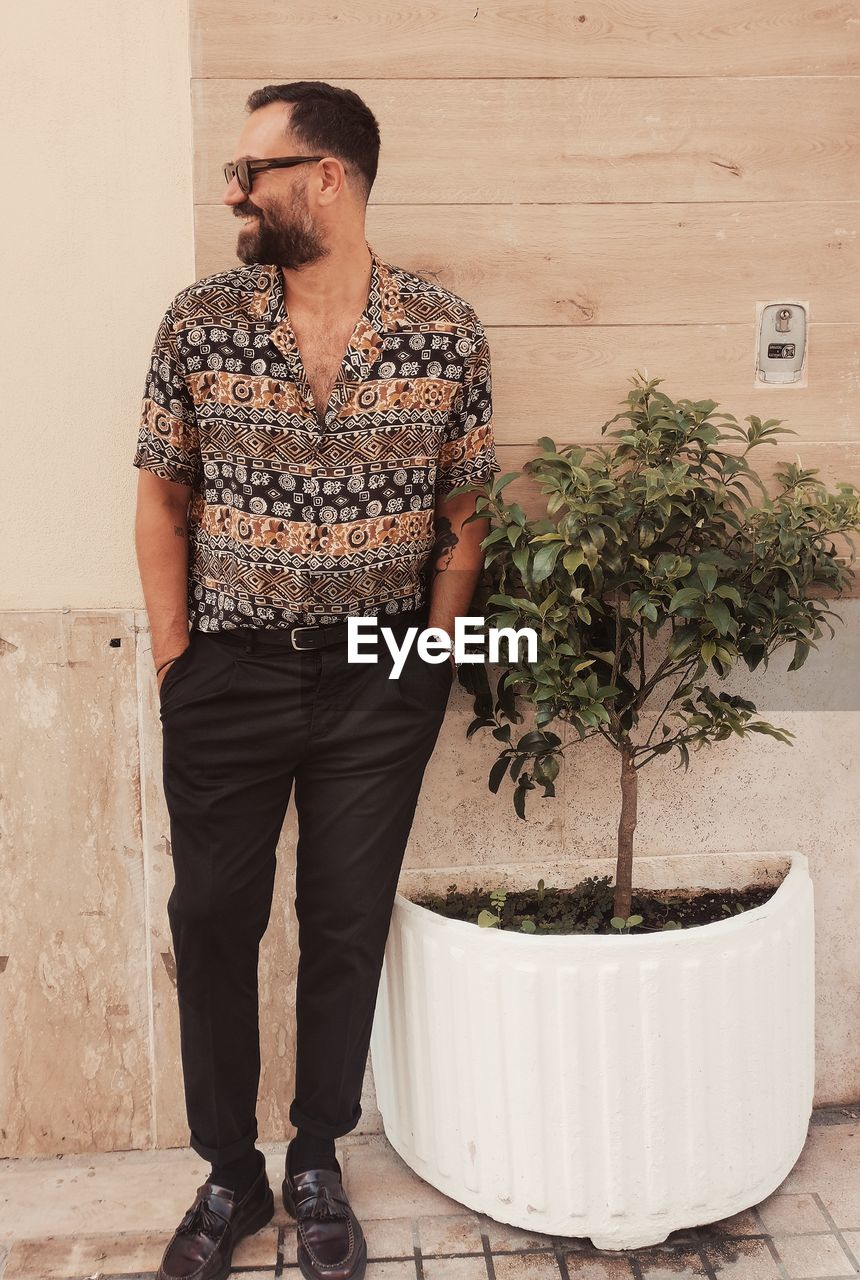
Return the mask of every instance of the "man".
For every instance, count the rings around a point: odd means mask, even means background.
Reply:
[[[163,733],[163,771],[175,880],[167,908],[174,942],[184,1084],[191,1145],[213,1168],[165,1249],[159,1279],[225,1277],[236,1241],[270,1221],[274,1208],[255,1118],[260,1069],[257,963],[271,909],[276,845],[294,782],[299,825],[295,901],[300,947],[296,997],[296,1082],[289,1117],[298,1130],[289,1144],[282,1187],[285,1206],[296,1220],[302,1274],[338,1280],[364,1275],[367,1244],[344,1191],[333,1140],[355,1128],[390,914],[426,763],[434,748],[453,678],[453,655],[433,665],[412,646],[397,679],[383,643],[376,663],[348,662],[347,617],[375,618],[400,645],[429,626],[454,634],[454,618],[467,613],[481,567],[487,520],[463,521],[476,509],[473,488],[500,470],[493,442],[489,351],[483,329],[470,304],[438,285],[383,261],[365,240],[365,205],[378,168],[379,134],[376,118],[355,93],[320,82],[298,82],[254,91],[233,161],[225,166],[225,203],[242,222],[236,248],[242,267],[210,276],[179,291],[160,324],[147,377],[134,466],[140,468],[135,542],[151,633]]]

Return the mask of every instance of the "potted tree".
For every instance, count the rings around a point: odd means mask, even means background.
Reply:
[[[495,663],[495,690],[485,662],[457,670],[475,705],[467,736],[489,729],[500,748],[487,782],[494,793],[509,778],[516,817],[525,821],[527,795],[540,787],[551,798],[566,751],[598,735],[617,752],[621,795],[615,859],[588,859],[588,870],[612,872],[558,890],[452,885],[448,893],[396,894],[371,1039],[373,1073],[385,1134],[403,1159],[428,1182],[469,1207],[502,1221],[548,1234],[587,1236],[601,1249],[659,1244],[671,1231],[713,1222],[757,1203],[782,1182],[804,1146],[814,1087],[814,944],[812,887],[806,857],[798,850],[637,858],[637,888],[633,882],[638,770],[672,752],[686,773],[694,752],[735,735],[766,734],[788,745],[793,734],[758,718],[753,700],[715,688],[741,664],[754,673],[783,645],[794,646],[788,671],[801,667],[832,615],[822,591],[840,596],[852,571],[860,495],[847,483],[830,492],[797,462],[775,472],[779,490],[772,498],[747,456],[788,428],[750,415],[744,428],[709,401],[672,400],[638,374],[627,402],[614,447],[558,447],[546,436],[526,468],[545,496],[546,517],[534,522],[503,491],[518,473],[499,476],[478,494],[475,519],[492,516],[477,602],[488,627],[533,627],[540,637],[536,662],[515,653]],[[839,535],[851,550],[850,560],[837,554]],[[532,720],[516,737],[526,707]]]

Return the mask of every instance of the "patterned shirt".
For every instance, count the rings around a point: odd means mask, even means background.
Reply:
[[[471,305],[442,286],[382,261],[368,244],[372,260],[369,297],[344,355],[329,405],[318,414],[287,312],[282,271],[277,264],[251,264],[205,277],[179,291],[159,324],[146,380],[134,465],[190,486],[188,604],[190,628],[209,631],[246,627],[273,628],[336,622],[349,615],[386,617],[426,604],[436,498],[456,487],[484,483],[502,469],[496,460],[492,424],[490,352],[484,330]]]

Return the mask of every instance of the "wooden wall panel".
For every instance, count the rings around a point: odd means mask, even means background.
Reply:
[[[860,202],[796,202],[788,204],[745,203],[703,204],[520,205],[414,206],[412,215],[401,207],[371,206],[367,212],[368,239],[386,259],[434,280],[468,298],[487,325],[749,324],[752,335],[756,302],[782,297],[809,301],[811,322],[855,322],[860,314]],[[226,207],[202,205],[196,208],[197,267],[201,276],[234,263],[239,220]]]
[[[421,3],[347,3],[337,0],[192,0],[192,74],[196,77],[251,77],[262,80],[329,79],[357,74],[391,79],[604,76],[631,77],[855,74],[860,68],[860,13],[854,0],[819,7],[796,0],[664,0],[657,5],[638,0],[593,0],[587,5],[567,0],[431,0]]]
[[[372,204],[485,204],[656,201],[828,201],[860,198],[860,94],[854,77],[783,78],[777,85],[771,77],[708,78],[449,80],[441,94],[438,80],[336,79],[368,102],[379,122],[382,141],[379,171],[371,194]],[[248,97],[262,80],[200,79],[192,82],[195,125],[194,186],[196,204],[221,204],[225,188],[222,164],[233,156]],[[803,104],[786,129],[786,103]]]
[[[860,2],[822,8],[765,0],[751,10],[745,0],[653,6],[605,1],[586,10],[565,0],[524,3],[442,0],[419,6],[346,6],[308,0],[191,0],[197,277],[234,265],[238,225],[223,200],[222,162],[234,153],[248,94],[261,84],[308,78],[343,84],[363,96],[379,119],[384,147],[367,217],[368,241],[387,259],[469,298],[488,329],[493,357],[495,429],[503,469],[519,468],[543,433],[563,443],[598,442],[602,423],[622,409],[635,369],[660,378],[669,395],[717,399],[725,413],[781,419],[797,433],[758,453],[755,463],[767,478],[778,462],[798,457],[828,480],[860,481],[857,401],[860,390],[860,90]],[[787,388],[754,385],[755,304],[782,298],[810,303],[809,351],[805,384]]]

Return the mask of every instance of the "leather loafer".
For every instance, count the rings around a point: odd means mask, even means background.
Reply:
[[[259,1174],[241,1201],[235,1201],[233,1191],[208,1180],[198,1187],[195,1200],[183,1217],[166,1248],[155,1280],[224,1280],[231,1272],[233,1250],[240,1239],[259,1230],[274,1217],[274,1200],[264,1161]]]
[[[339,1162],[335,1160],[338,1169],[314,1168],[290,1174],[290,1149],[288,1145],[285,1163],[285,1177],[283,1183],[283,1200],[286,1211],[297,1220],[297,1260],[301,1273],[308,1280],[360,1280],[365,1274],[367,1262],[367,1245],[362,1229],[352,1210],[342,1184],[342,1171]]]

